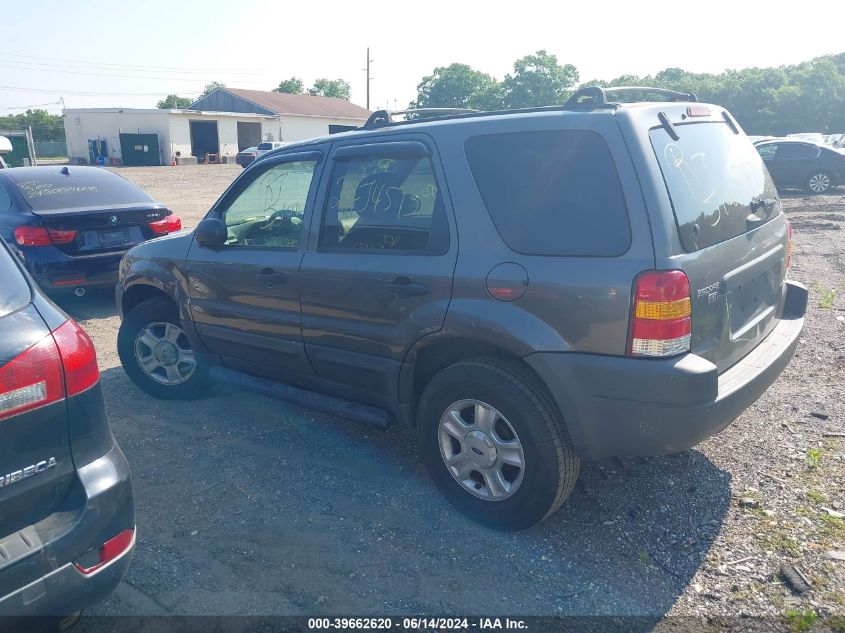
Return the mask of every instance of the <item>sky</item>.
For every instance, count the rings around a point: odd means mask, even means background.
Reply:
[[[578,68],[581,80],[610,79],[623,74],[650,74],[671,66],[699,73],[795,63],[825,54],[845,52],[845,0],[805,0],[799,3],[751,0],[667,2],[604,1],[587,3],[466,1],[384,2],[316,2],[185,0],[126,2],[3,0],[0,24],[0,116],[34,106],[60,113],[62,98],[66,107],[152,107],[168,93],[196,97],[209,81],[220,81],[232,87],[271,90],[291,75],[302,78],[308,87],[318,77],[346,79],[352,86],[352,102],[366,106],[366,48],[371,47],[371,107],[403,108],[415,97],[417,84],[436,67],[461,62],[502,79],[519,57],[544,49]]]

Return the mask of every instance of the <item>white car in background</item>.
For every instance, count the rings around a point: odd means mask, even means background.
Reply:
[[[12,152],[12,146],[11,142],[8,138],[4,136],[0,136],[0,169],[4,169],[8,167],[3,159],[3,154]]]
[[[245,168],[258,158],[271,151],[289,144],[285,142],[265,141],[256,146],[244,149],[236,155],[236,163]]]

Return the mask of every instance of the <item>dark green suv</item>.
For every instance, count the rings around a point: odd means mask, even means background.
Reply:
[[[728,112],[677,92],[635,89],[660,95],[662,102],[615,103],[603,89],[579,90],[565,106],[490,113],[418,112],[412,120],[398,121],[379,111],[359,130],[290,145],[256,160],[229,188],[194,231],[178,233],[134,248],[123,259],[116,298],[124,319],[117,342],[124,369],[142,389],[160,398],[194,397],[215,377],[378,426],[397,423],[416,427],[421,455],[437,485],[456,506],[485,524],[504,529],[522,529],[553,513],[573,490],[581,460],[664,454],[685,450],[721,430],[759,397],[789,362],[802,331],[807,292],[787,278],[791,232],[768,172],[755,148]]]

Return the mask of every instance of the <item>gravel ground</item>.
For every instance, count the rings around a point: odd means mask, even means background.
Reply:
[[[133,468],[138,507],[138,549],[126,579],[111,598],[90,612],[96,614],[401,614],[640,615],[775,616],[770,624],[787,627],[784,616],[790,609],[845,619],[845,561],[827,558],[826,551],[845,551],[845,524],[835,513],[845,510],[845,438],[824,435],[845,432],[845,230],[845,190],[826,196],[785,195],[784,203],[796,235],[791,277],[811,288],[806,328],[797,356],[776,383],[728,429],[693,450],[671,457],[601,462],[584,466],[576,492],[558,513],[539,526],[517,534],[494,533],[465,519],[450,508],[419,465],[410,433],[396,427],[384,432],[223,386],[207,399],[192,403],[155,401],[133,386],[120,367],[114,347],[118,322],[110,297],[91,295],[62,302],[91,334],[97,346],[113,429]],[[128,168],[117,170],[182,215],[185,226],[193,226],[241,169],[225,165],[172,168]],[[811,584],[800,596],[789,588],[779,571],[782,565],[797,566]]]

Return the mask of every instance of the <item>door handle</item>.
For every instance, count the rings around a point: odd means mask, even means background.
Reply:
[[[386,285],[388,291],[393,294],[400,297],[424,296],[429,290],[424,284],[413,282],[407,277],[397,277],[394,281]]]
[[[281,272],[276,272],[269,268],[265,268],[260,272],[255,275],[256,279],[269,285],[282,283],[287,280],[287,276]]]

